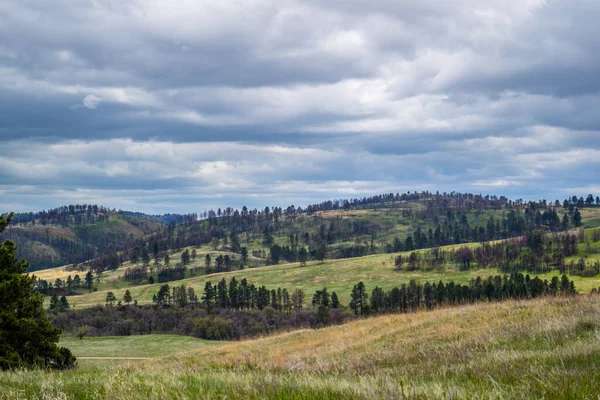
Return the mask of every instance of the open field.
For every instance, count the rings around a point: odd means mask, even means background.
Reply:
[[[181,335],[145,335],[140,336],[98,337],[85,337],[81,340],[75,337],[67,336],[61,337],[59,344],[70,349],[78,359],[79,366],[87,366],[99,363],[113,363],[127,361],[138,361],[142,359],[149,359],[196,350],[206,346],[222,345],[224,342],[209,341]]]
[[[99,365],[68,372],[23,371],[0,373],[1,398],[95,398],[143,399],[219,398],[238,399],[291,398],[295,399],[334,398],[356,399],[439,398],[517,399],[526,398],[562,399],[567,398],[596,398],[600,385],[600,297],[580,296],[576,298],[548,298],[522,302],[487,303],[412,314],[382,316],[318,330],[304,330],[258,339],[197,348],[175,356],[120,365]]]

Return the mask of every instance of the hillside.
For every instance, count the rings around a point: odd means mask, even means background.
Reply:
[[[260,210],[243,207],[239,210],[229,207],[197,214],[155,216],[132,212],[116,212],[97,206],[71,206],[34,214],[18,214],[3,238],[13,238],[19,247],[19,256],[30,260],[33,270],[68,264],[86,262],[97,272],[113,269],[129,260],[140,260],[146,254],[155,259],[154,265],[159,267],[165,254],[177,252],[187,247],[193,247],[204,252],[217,251],[237,254],[233,267],[238,266],[245,251],[244,264],[249,256],[253,258],[252,266],[311,260],[347,258],[471,242],[502,239],[518,236],[537,228],[552,232],[583,226],[597,226],[600,222],[600,206],[586,205],[582,201],[559,203],[509,201],[503,197],[455,193],[447,194],[415,193],[381,195],[358,199],[329,201],[304,207],[266,207]]]
[[[440,398],[520,399],[525,398],[595,398],[600,386],[600,343],[597,336],[600,313],[600,296],[582,296],[574,298],[546,298],[524,302],[514,301],[466,306],[405,315],[391,315],[361,320],[341,326],[292,332],[258,339],[204,347],[193,341],[188,349],[184,343],[177,349],[166,346],[174,355],[146,361],[131,361],[121,365],[91,363],[77,370],[64,372],[24,371],[0,373],[0,384],[7,398],[82,398],[89,397],[130,399],[187,398],[272,399],[283,397],[300,399],[329,398],[363,399]],[[129,338],[107,338],[112,343],[110,348],[93,347],[94,340],[84,339],[96,352],[79,345],[73,346],[75,354],[110,358],[121,342],[124,350],[129,348]],[[150,358],[166,353],[147,352]],[[157,336],[148,336],[148,341],[156,342]],[[174,338],[164,337],[170,343]]]
[[[484,278],[518,270],[548,281],[554,276],[566,273],[574,281],[579,292],[586,293],[600,286],[600,229],[591,228],[584,231],[584,241],[577,239],[576,251],[562,259],[563,270],[552,261],[547,267],[542,257],[538,257],[537,266],[527,266],[521,263],[528,262],[531,252],[522,239],[515,239],[522,248],[514,262],[522,266],[506,270],[501,261],[497,261],[484,253],[481,257],[479,251],[484,245],[488,252],[494,246],[498,246],[496,253],[504,254],[503,246],[516,247],[513,241],[500,241],[443,246],[438,248],[386,254],[376,254],[368,256],[335,260],[309,261],[304,265],[297,262],[227,271],[206,273],[205,255],[209,254],[213,260],[219,255],[229,255],[235,257],[234,253],[217,252],[203,248],[186,248],[188,252],[197,251],[197,257],[186,266],[184,278],[165,282],[156,281],[152,284],[124,279],[127,270],[137,267],[130,262],[126,262],[116,270],[106,271],[96,276],[95,290],[79,289],[76,295],[68,296],[69,303],[78,308],[104,304],[108,292],[113,292],[118,300],[122,299],[126,290],[130,291],[132,298],[142,304],[151,303],[153,297],[165,283],[173,287],[183,285],[194,290],[200,297],[207,281],[216,284],[223,279],[230,280],[233,276],[238,280],[245,279],[256,285],[264,285],[269,289],[286,288],[290,293],[296,289],[302,289],[308,296],[324,287],[336,292],[344,304],[348,304],[351,288],[360,281],[365,282],[369,291],[377,286],[387,290],[408,282],[413,279],[420,283],[451,282],[466,284],[478,277]],[[52,282],[58,279],[64,281],[78,273],[83,277],[84,273],[65,268],[55,268],[36,272],[38,278]],[[472,264],[467,270],[462,260],[456,257],[463,257],[465,247],[471,249]],[[173,260],[179,260],[183,251],[170,253]],[[413,253],[417,256],[414,268],[408,261]],[[557,241],[561,234],[546,237],[547,241]],[[398,257],[405,260],[400,268],[396,264]],[[555,254],[555,250],[546,250],[545,255]],[[251,258],[249,262],[261,261]],[[479,256],[484,264],[479,265]],[[435,263],[435,256],[440,261]],[[572,235],[579,234],[576,230]]]
[[[97,257],[110,247],[118,248],[128,241],[142,238],[146,235],[159,229],[161,224],[147,219],[141,218],[99,208],[93,212],[71,210],[61,214],[48,216],[41,213],[35,214],[17,214],[12,223],[0,236],[0,241],[8,239],[13,240],[17,244],[18,257],[27,259],[31,265],[30,270],[34,271],[63,265],[83,262]]]

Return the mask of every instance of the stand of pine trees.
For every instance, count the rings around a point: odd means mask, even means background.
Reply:
[[[490,276],[485,279],[478,277],[471,280],[468,285],[463,285],[452,282],[445,283],[441,281],[432,284],[428,282],[421,284],[412,279],[408,284],[404,284],[386,291],[378,287],[374,288],[367,304],[367,292],[362,282],[354,286],[350,308],[358,315],[366,315],[370,313],[401,313],[414,312],[421,309],[431,310],[437,307],[459,305],[484,301],[499,301],[507,299],[530,299],[542,296],[572,296],[577,294],[574,283],[564,274],[561,278],[554,276],[550,281],[518,273],[507,275]]]
[[[396,288],[386,291],[376,286],[368,296],[366,286],[361,282],[354,286],[349,307],[342,307],[337,294],[324,288],[313,293],[311,304],[305,305],[305,293],[298,289],[290,293],[285,288],[269,289],[264,286],[256,286],[245,279],[238,281],[235,277],[228,281],[223,279],[215,284],[207,282],[202,293],[196,294],[194,290],[183,285],[171,287],[167,284],[161,286],[159,292],[154,296],[153,305],[130,305],[131,297],[126,294],[122,301],[109,292],[106,306],[56,313],[53,323],[66,331],[76,332],[80,327],[85,326],[89,335],[125,335],[159,333],[175,333],[216,340],[237,339],[285,330],[305,328],[313,328],[342,323],[354,318],[370,314],[415,312],[419,310],[431,310],[437,307],[458,305],[483,301],[500,301],[506,299],[528,299],[543,296],[570,296],[576,294],[574,283],[567,276],[555,277],[550,281],[518,273],[507,275],[499,275],[483,279],[479,277],[475,278],[466,286],[452,282],[420,283],[413,280]]]

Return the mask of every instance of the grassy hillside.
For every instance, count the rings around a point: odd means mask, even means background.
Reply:
[[[284,264],[190,277],[182,280],[169,282],[170,286],[183,285],[193,288],[199,296],[206,282],[210,281],[215,284],[224,277],[228,280],[234,276],[239,280],[245,278],[256,285],[265,285],[268,289],[287,288],[290,292],[297,288],[303,289],[309,296],[316,290],[327,287],[330,292],[335,291],[343,303],[348,304],[351,287],[360,281],[365,282],[369,291],[378,286],[387,289],[407,283],[412,279],[423,282],[453,281],[464,285],[477,276],[484,277],[501,274],[496,268],[461,270],[457,264],[449,263],[431,270],[397,271],[394,265],[394,259],[398,254],[408,258],[409,252],[404,253],[380,254],[349,259],[327,260],[323,263],[310,262],[303,266],[298,263]],[[129,264],[120,269],[102,274],[98,291],[69,297],[70,304],[79,307],[86,307],[104,303],[107,291],[112,291],[118,299],[122,298],[125,290],[129,289],[133,298],[141,304],[150,303],[162,284],[131,285],[120,278]],[[569,276],[575,282],[578,292],[589,292],[594,288],[600,287],[600,274],[591,277]],[[600,259],[600,253],[596,252],[600,242],[595,242],[594,246],[587,248],[581,245],[577,254],[567,258],[567,262],[585,256],[589,263]],[[70,273],[61,268],[40,272],[40,276],[44,279],[60,276],[64,279],[64,275]],[[549,280],[554,276],[559,275],[559,270],[538,274],[540,278]],[[191,268],[202,265],[204,258],[200,256],[191,264]],[[447,250],[454,249],[462,245],[441,247]],[[471,248],[478,247],[480,243],[470,243]],[[420,250],[421,254],[429,250]]]
[[[598,336],[600,325],[600,297],[581,296],[576,298],[546,298],[533,301],[483,304],[411,314],[383,316],[319,330],[305,330],[254,340],[228,343],[186,351],[182,346],[180,354],[134,364],[93,366],[68,372],[21,371],[0,373],[0,387],[5,398],[118,398],[122,399],[205,398],[249,399],[282,398],[310,399],[314,398],[345,399],[449,398],[510,399],[533,398],[559,399],[570,398],[596,398],[600,384],[600,343]],[[99,347],[97,354],[106,354]]]

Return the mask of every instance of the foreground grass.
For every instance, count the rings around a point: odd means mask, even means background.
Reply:
[[[525,302],[511,301],[401,315],[383,316],[319,330],[305,330],[254,340],[226,343],[218,346],[204,347],[178,355],[136,364],[97,367],[65,372],[13,372],[0,374],[1,398],[113,398],[126,399],[149,398],[218,398],[239,399],[288,398],[300,399],[323,398],[391,399],[400,398],[557,398],[596,398],[600,387],[600,297],[581,296],[573,299],[551,298]]]

